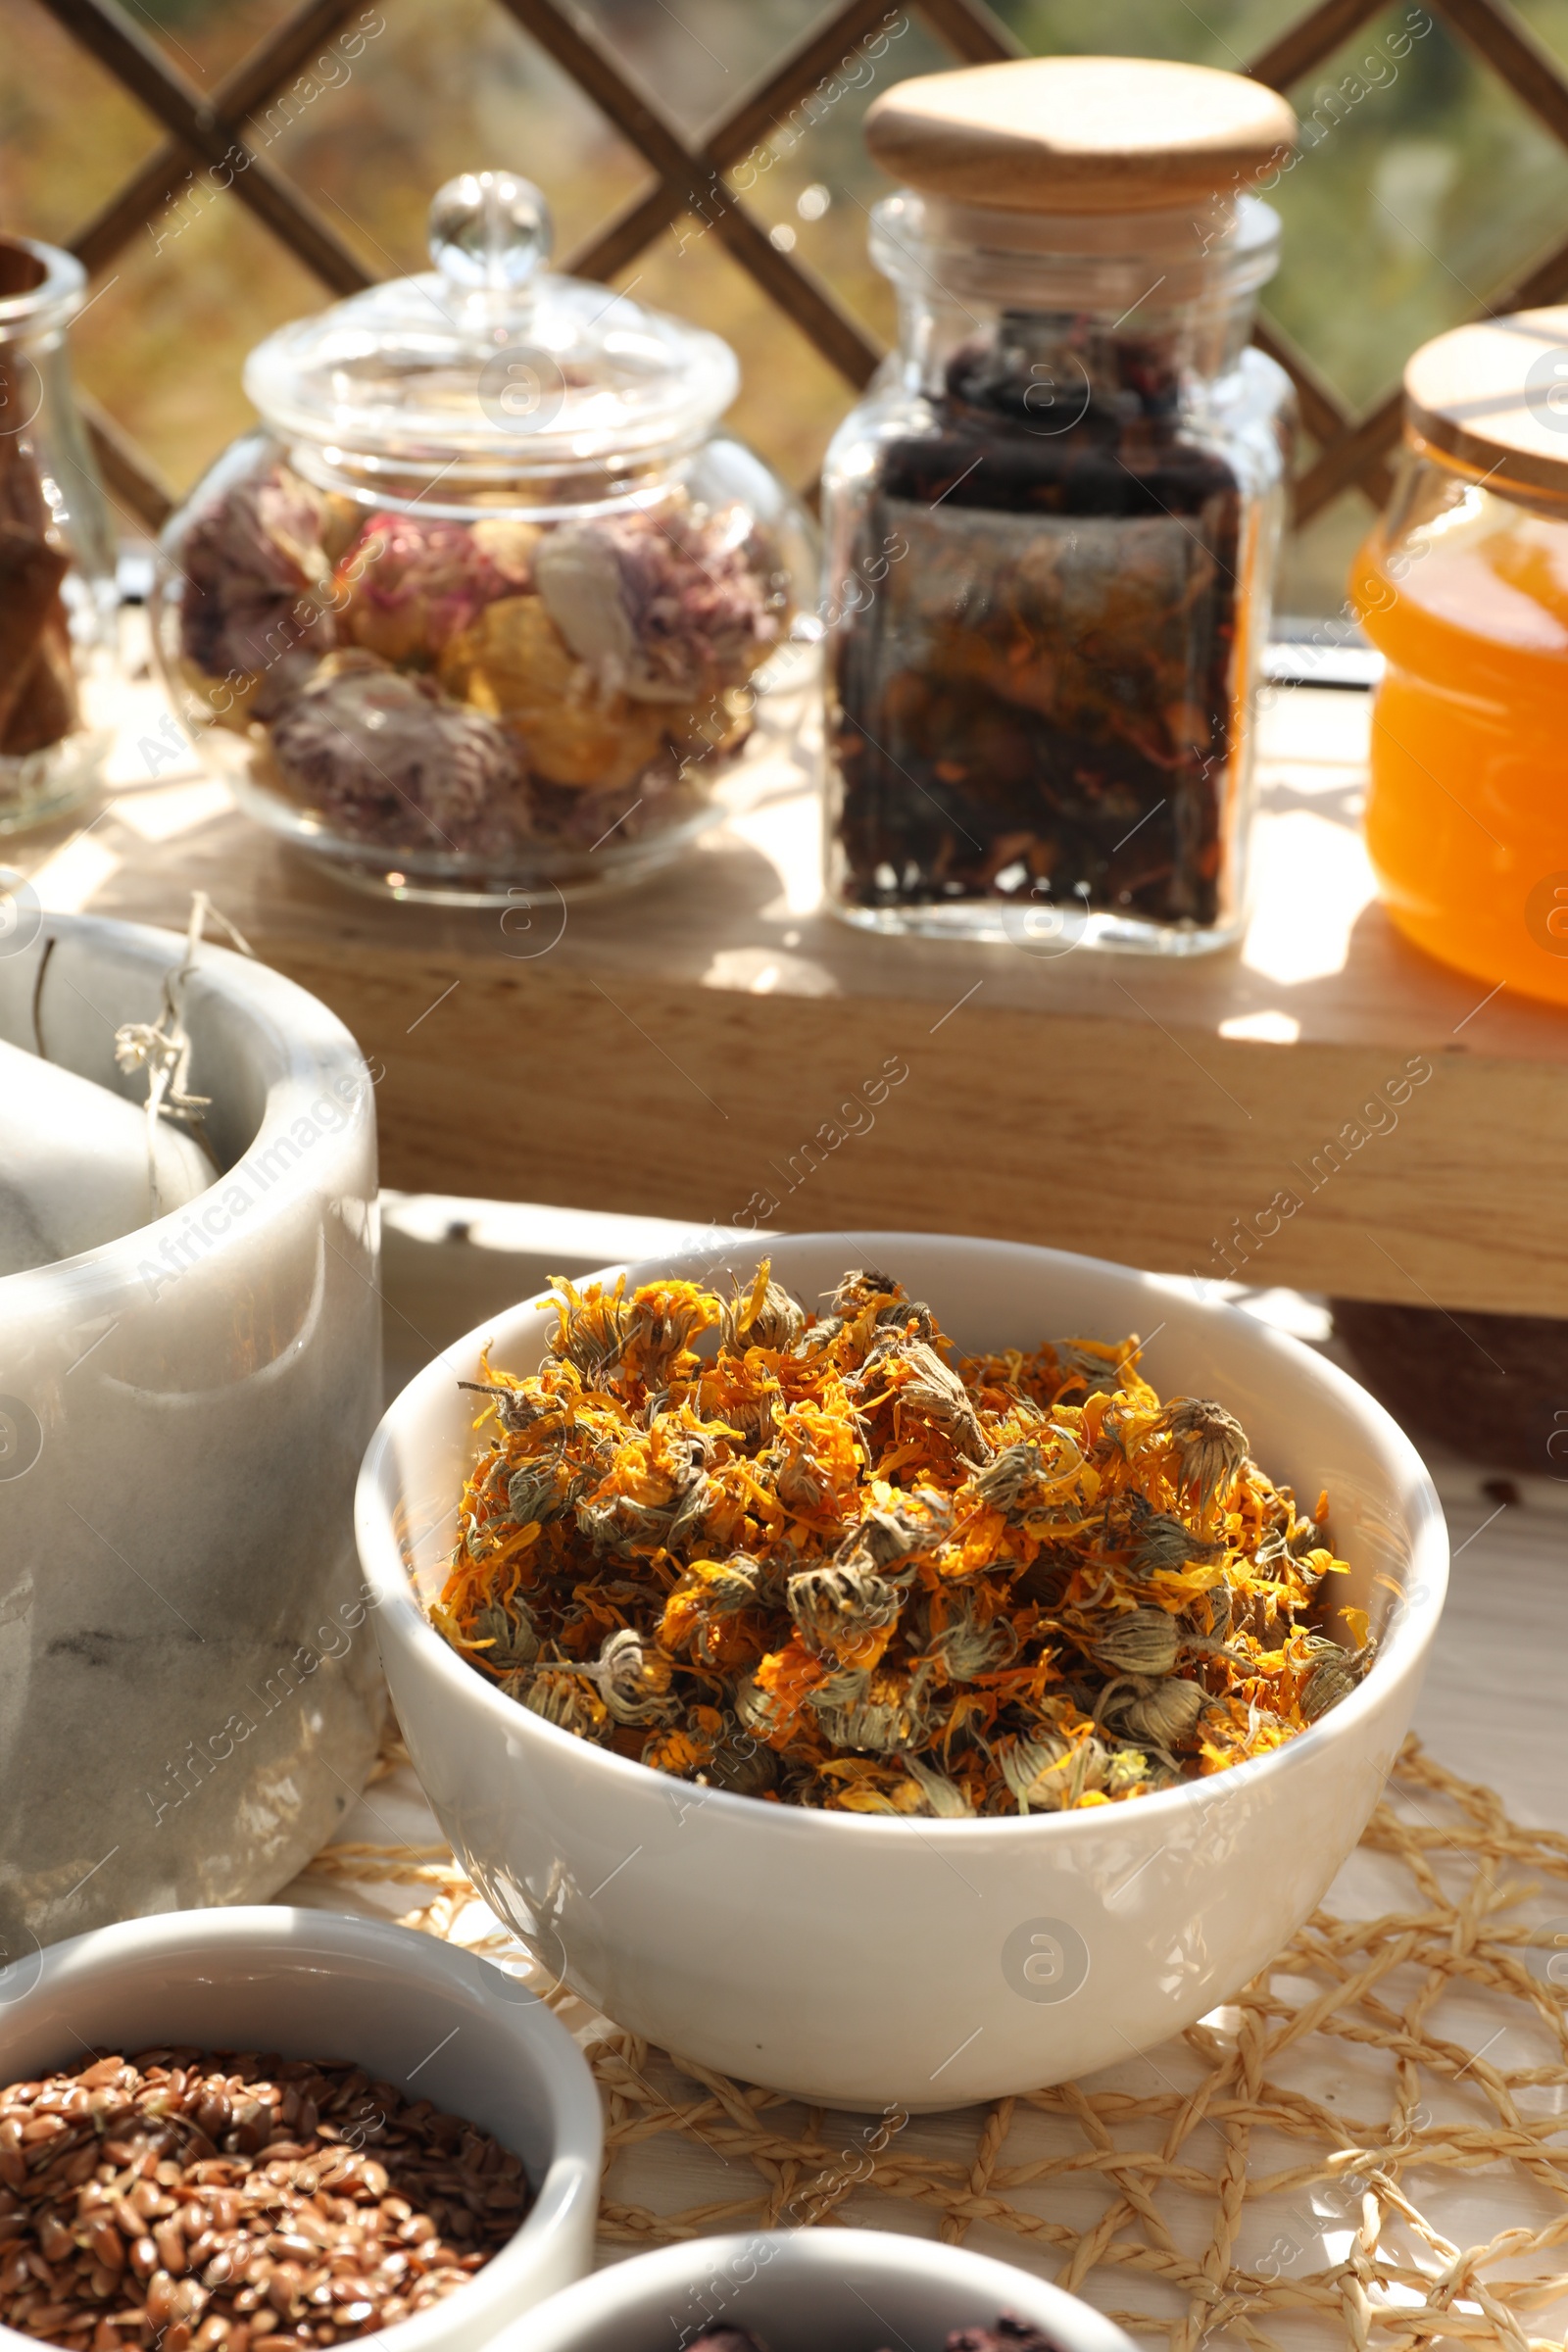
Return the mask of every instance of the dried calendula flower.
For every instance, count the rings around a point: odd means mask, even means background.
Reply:
[[[1086,1793],[1098,1793],[1104,1784],[1108,1761],[1102,1743],[1090,1734],[1075,1741],[1050,1732],[1017,1740],[1003,1747],[1000,1756],[1001,1774],[1020,1812],[1033,1810],[1055,1811],[1074,1808]]]
[[[475,1382],[484,1446],[463,1494],[450,1574],[431,1622],[471,1668],[549,1723],[661,1771],[760,1800],[939,1821],[1126,1802],[1263,1752],[1303,1730],[1355,1686],[1374,1660],[1364,1617],[1346,1607],[1355,1650],[1329,1638],[1319,1588],[1344,1567],[1328,1544],[1326,1500],[1308,1516],[1256,1466],[1236,1417],[1214,1399],[1159,1398],[1140,1373],[1138,1341],[1078,1338],[968,1360],[955,1353],[930,1311],[880,1268],[848,1271],[818,1316],[775,1282],[765,1260],[725,1298],[691,1281],[578,1288],[558,1278],[546,1365],[523,1379],[486,1366]]]
[[[887,1633],[899,1616],[902,1596],[897,1587],[866,1566],[831,1563],[803,1570],[789,1580],[786,1601],[800,1637],[808,1648],[858,1663],[868,1662],[865,1652],[873,1648],[880,1654],[878,1636]]]
[[[1207,1694],[1200,1685],[1185,1679],[1172,1679],[1131,1684],[1123,1693],[1116,1693],[1105,1707],[1105,1717],[1131,1736],[1170,1751],[1179,1748],[1191,1738],[1204,1710]]]
[[[1353,1653],[1347,1652],[1325,1636],[1309,1636],[1303,1645],[1309,1661],[1299,1693],[1298,1704],[1301,1717],[1310,1724],[1356,1687],[1370,1668],[1375,1656],[1376,1643],[1369,1642]]]
[[[807,1318],[804,1307],[779,1286],[769,1280],[764,1266],[746,1298],[738,1296],[722,1309],[720,1327],[724,1343],[732,1350],[754,1346],[786,1350],[793,1347],[805,1329]]]
[[[1152,1676],[1170,1674],[1177,1660],[1181,1633],[1173,1617],[1158,1609],[1139,1608],[1126,1615],[1111,1620],[1103,1629],[1086,1638],[1094,1657],[1117,1672]]]
[[[1174,1401],[1161,1416],[1159,1425],[1174,1442],[1180,1460],[1179,1486],[1201,1515],[1206,1514],[1212,1502],[1229,1490],[1247,1455],[1247,1437],[1239,1422],[1222,1405],[1206,1400],[1185,1398]]]

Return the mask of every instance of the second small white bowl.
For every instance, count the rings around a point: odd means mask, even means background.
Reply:
[[[1058,2352],[1134,2352],[1130,2340],[1113,2323],[1073,2295],[1007,2263],[933,2240],[853,2227],[712,2237],[667,2246],[602,2270],[550,2301],[498,2340],[493,2352],[678,2352],[711,2326],[755,2330],[769,2352],[942,2352],[949,2332],[966,2327],[994,2328],[1004,2312],[1040,2328]]]
[[[373,2340],[389,2352],[478,2352],[502,2325],[585,2273],[591,2261],[602,2151],[602,2118],[597,2090],[581,2051],[546,2006],[505,1972],[435,1937],[346,1915],[277,1905],[167,1914],[98,1929],[0,1970],[0,2084],[79,2066],[90,2048],[125,2054],[169,2043],[298,2057],[351,2059],[371,2075],[482,2127],[522,2161],[535,2197],[517,2233],[471,2280],[446,2299],[383,2329]],[[0,2327],[0,2352],[37,2352],[37,2339]]]

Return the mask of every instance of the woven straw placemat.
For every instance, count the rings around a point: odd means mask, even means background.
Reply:
[[[1357,1851],[1319,1910],[1260,1978],[1183,2035],[1092,2079],[874,2132],[855,2117],[811,2109],[652,2048],[561,1990],[539,1986],[584,2044],[607,2101],[607,2165],[601,2220],[601,2256],[737,2228],[849,2224],[935,2234],[1008,2258],[1082,2294],[1135,2332],[1168,2336],[1173,2352],[1237,2345],[1411,2352],[1450,2340],[1522,2352],[1563,2343],[1568,2278],[1557,2251],[1568,2239],[1568,1838],[1512,1824],[1496,1795],[1439,1767],[1411,1740]],[[330,1845],[290,1892],[318,1901],[363,1901],[529,1975],[531,1964],[441,1843]],[[394,1746],[381,1763],[386,1789],[417,1794],[404,1755]]]

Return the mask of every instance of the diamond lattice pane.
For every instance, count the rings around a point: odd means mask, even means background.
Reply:
[[[279,133],[270,153],[377,277],[426,268],[425,210],[436,187],[462,171],[494,168],[517,171],[544,186],[555,214],[558,250],[564,251],[647,182],[647,167],[570,79],[490,0],[390,0],[367,12],[385,25],[353,64],[351,77],[307,106]]]
[[[756,141],[728,173],[729,183],[780,248],[821,279],[879,346],[887,346],[896,336],[896,313],[891,287],[869,261],[870,209],[893,185],[866,154],[862,129],[864,114],[878,93],[902,79],[951,67],[952,55],[910,12],[894,9],[892,25],[841,50],[835,67],[776,116],[768,135]],[[835,412],[824,421],[823,442],[843,414],[848,396],[841,387]]]
[[[1080,0],[993,0],[995,12],[1032,52],[1166,57],[1239,71],[1306,13],[1299,0],[1204,0],[1200,8],[1176,0],[1100,0],[1090,9]]]
[[[816,473],[827,438],[851,398],[843,379],[727,252],[716,234],[686,218],[659,239],[616,282],[642,302],[668,309],[724,336],[743,358],[742,390],[726,421],[797,486],[808,485]]]
[[[688,141],[699,144],[710,123],[731,111],[745,92],[825,15],[818,0],[590,0],[577,11],[579,21]]]
[[[320,305],[319,283],[231,196],[195,197],[187,184],[182,203],[159,212],[154,226],[158,248],[145,228],[125,247],[104,281],[104,290],[72,332],[77,377],[131,436],[172,484],[185,490],[231,437],[256,421],[240,384],[240,368],[250,347],[271,328]],[[121,528],[133,530],[131,518],[120,516]]]
[[[1504,82],[1424,8],[1400,6],[1378,17],[1291,95],[1305,128],[1300,160],[1272,196],[1285,221],[1284,263],[1265,299],[1269,310],[1358,412],[1396,385],[1410,350],[1481,311],[1561,237],[1568,215],[1568,155]]]
[[[162,133],[143,109],[32,0],[0,0],[0,222],[7,230],[57,242],[69,241],[85,218],[108,199],[159,144]]]
[[[1514,13],[1524,21],[1543,45],[1553,53],[1560,65],[1568,66],[1568,0],[1513,0]]]

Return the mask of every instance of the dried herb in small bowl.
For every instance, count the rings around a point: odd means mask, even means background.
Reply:
[[[549,1363],[526,1378],[485,1370],[482,1453],[463,1492],[459,1541],[433,1623],[474,1669],[548,1722],[665,1773],[773,1801],[839,1810],[947,1818],[1059,1811],[1136,1798],[1278,1748],[1352,1689],[1373,1659],[1363,1613],[1342,1608],[1361,1646],[1351,1653],[1322,1630],[1321,1585],[1346,1567],[1328,1544],[1326,1495],[1309,1516],[1251,1460],[1245,1431],[1220,1401],[1157,1396],[1139,1371],[1140,1342],[1070,1341],[958,1359],[926,1307],[873,1268],[846,1273],[820,1319],[772,1282],[765,1260],[749,1291],[727,1299],[687,1281],[578,1291],[559,1278]]]

